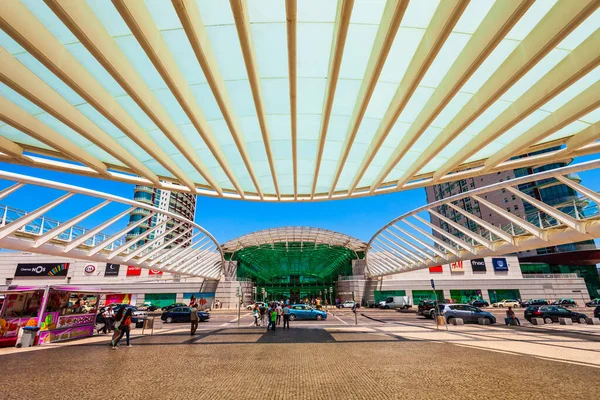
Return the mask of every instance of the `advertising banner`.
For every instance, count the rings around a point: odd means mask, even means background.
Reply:
[[[78,326],[83,325],[93,324],[95,321],[95,314],[88,314],[68,315],[58,317],[58,321],[57,328],[65,328]]]
[[[115,303],[123,303],[128,304],[130,303],[131,295],[129,294],[114,294],[112,295],[106,295],[106,298],[105,305],[107,305]]]
[[[458,261],[450,264],[450,268],[451,272],[464,272],[464,268],[463,261]]]
[[[115,264],[107,263],[106,265],[105,272],[104,276],[119,276],[120,264]]]
[[[506,258],[492,258],[492,263],[495,271],[508,271],[508,262],[507,264]]]
[[[41,345],[58,341],[67,340],[77,338],[92,336],[94,329],[94,325],[88,325],[86,326],[82,326],[71,328],[59,329],[51,331],[40,331],[39,336],[39,344]]]
[[[126,276],[141,276],[141,274],[142,268],[132,266],[128,266],[127,268],[127,272]]]
[[[17,266],[14,277],[54,277],[58,276],[63,277],[67,276],[68,269],[70,264],[68,263],[43,263],[35,264],[29,263],[25,264],[19,263]]]
[[[441,265],[439,266],[430,267],[429,270],[430,273],[442,273],[443,271],[443,269]]]
[[[163,271],[157,270],[149,270],[149,276],[161,276],[163,275]]]
[[[478,258],[480,259],[474,259],[470,260],[473,272],[484,272],[486,271],[486,267],[485,262],[483,258]]]

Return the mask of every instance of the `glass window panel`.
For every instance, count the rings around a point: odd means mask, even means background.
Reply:
[[[363,159],[364,153],[363,146],[355,145],[351,148],[347,160],[347,162],[357,163],[361,163],[362,159]]]
[[[444,165],[448,160],[448,159],[436,156],[421,169],[417,174],[421,174],[433,172]]]
[[[345,49],[340,69],[340,78],[359,79],[363,78],[377,31],[377,25],[364,25],[351,23],[349,27],[346,42]],[[353,14],[353,19],[357,12],[356,8],[357,4],[356,2]]]
[[[211,172],[214,176],[215,171],[222,171],[217,161],[214,157],[213,155],[208,148],[200,148],[196,150],[196,151],[199,157],[201,158],[205,165]],[[216,175],[215,178],[216,180]]]
[[[372,163],[367,169],[357,186],[358,187],[366,187],[371,185],[378,175],[381,169],[381,165]]]
[[[147,133],[161,149],[173,159],[176,155],[180,155],[181,153],[173,143],[158,129],[148,130]]]
[[[361,80],[355,79],[339,79],[337,85],[331,113],[337,115],[351,116],[360,90]]]
[[[327,140],[344,142],[349,126],[350,121],[351,117],[346,116],[331,115],[329,122],[329,125],[327,131]]]
[[[551,100],[543,105],[541,109],[554,112],[581,93],[600,80],[600,67],[596,67],[596,68],[577,81],[562,92],[560,93]]]
[[[597,122],[600,121],[600,108],[598,108],[593,111],[585,115],[578,120],[580,120],[587,123],[592,124]]]
[[[262,23],[285,22],[286,18],[285,7],[285,3],[278,0],[261,0],[259,1],[254,1],[248,2],[248,12],[251,23]]]
[[[579,121],[575,121],[542,140],[538,143],[544,143],[549,142],[571,136],[587,128],[589,125],[583,122]]]
[[[370,144],[381,122],[381,119],[369,118],[363,118],[362,122],[359,128],[356,136],[354,142],[364,144]],[[357,146],[362,148],[364,146]]]
[[[24,50],[20,45],[4,32],[5,31],[0,30],[0,46],[1,46],[8,52],[13,55],[19,53],[25,52],[25,48]]]
[[[520,97],[544,76],[570,53],[569,51],[557,49],[553,49],[537,64],[506,92],[501,96],[501,100],[511,101],[515,101]]]
[[[118,140],[119,145],[120,145],[128,152],[134,157],[141,161],[148,166],[148,160],[154,160],[150,156],[129,138],[124,136]],[[168,176],[172,176],[172,174],[168,173]],[[163,171],[165,169],[161,167]]]
[[[267,118],[271,140],[291,140],[291,115],[268,115]],[[247,130],[245,126],[243,129],[246,135]],[[255,133],[251,136],[255,137]],[[260,129],[258,133],[260,136]]]
[[[351,17],[351,24],[379,24],[381,20],[385,5],[385,0],[356,0],[354,5],[353,10]]]
[[[394,125],[390,131],[383,144],[383,146],[388,147],[397,147],[397,146],[405,135],[409,128],[410,128],[411,124],[405,122],[397,121]]]
[[[414,1],[410,2],[405,12],[400,27],[408,27],[426,29],[429,25],[432,18],[440,2],[439,0],[422,0],[418,1]]]
[[[176,29],[174,30],[161,31],[161,34],[171,53],[176,63],[179,70],[188,84],[191,85],[207,82],[206,78],[192,48],[190,43],[183,29]]]
[[[44,113],[44,111],[39,107],[25,98],[3,83],[0,82],[0,94],[7,99],[32,115]]]
[[[124,166],[124,164],[119,161],[115,158],[107,153],[103,150],[92,144],[81,148],[92,156],[102,161],[115,165],[120,166]]]
[[[92,144],[87,139],[83,137],[78,133],[52,116],[46,113],[36,115],[36,118],[45,124],[49,127],[62,135],[79,147],[83,147]]]
[[[496,139],[499,143],[508,144],[526,132],[531,129],[545,118],[551,114],[551,113],[540,110],[537,110],[531,114],[518,123]]]
[[[419,86],[415,91],[406,105],[404,109],[400,115],[397,121],[404,122],[414,122],[414,121],[434,92],[433,88]]]
[[[22,53],[15,56],[18,60],[32,71],[38,77],[47,84],[72,105],[84,103],[84,99],[82,98],[66,84],[55,75],[30,54],[28,53]]]
[[[249,117],[238,118],[238,121],[241,132],[246,142],[258,142],[263,143],[262,134],[257,116],[247,116]],[[269,129],[271,140],[286,139],[275,135],[279,132],[276,132],[271,124],[269,124]],[[289,135],[286,137],[289,138]]]
[[[494,0],[479,0],[470,2],[452,31],[470,34],[473,34],[479,26],[493,5],[494,4]]]
[[[466,162],[470,162],[487,158],[493,155],[499,151],[504,147],[504,144],[497,139],[486,146],[478,152],[469,158]]]
[[[111,36],[115,37],[117,36],[130,35],[131,33],[126,23],[121,17],[119,13],[110,1],[86,0],[87,5],[88,5],[107,30]]]
[[[223,117],[217,102],[215,101],[214,96],[210,87],[208,84],[199,84],[195,85],[191,85],[190,88],[192,93],[204,115],[204,117],[208,120],[222,119]],[[236,92],[238,81],[233,82],[228,82],[226,86],[230,96],[232,91]],[[233,96],[232,99],[232,104],[234,97],[237,105],[240,100],[240,98]],[[235,104],[234,106],[234,112],[235,110]]]
[[[286,78],[283,79],[278,78],[274,79],[261,79],[263,102],[266,114],[290,114],[289,80]],[[298,80],[298,90],[302,87]],[[253,102],[250,91],[249,100]],[[257,113],[255,109],[253,113]],[[301,111],[297,110],[298,114]],[[246,98],[244,101],[248,101]]]
[[[191,145],[195,149],[201,149],[199,148],[207,149],[207,146],[201,138],[200,134],[192,124],[184,124],[178,126],[179,130]]]
[[[262,140],[259,142],[251,142],[247,143],[247,149],[251,159],[254,162],[268,161],[265,148],[264,142]],[[291,148],[291,143],[290,146]]]
[[[438,153],[438,157],[446,159],[449,159],[462,149],[465,145],[467,143],[475,137],[476,133],[471,133],[467,131],[464,131],[460,134]]]
[[[125,55],[126,57],[151,90],[163,89],[167,87],[161,76],[160,76],[133,35],[126,35],[124,36],[113,37],[115,41]]]
[[[307,160],[314,160],[317,150],[318,145],[317,141],[299,140],[297,142],[297,155],[298,159]]]
[[[196,3],[199,9],[205,26],[216,25],[234,24],[234,19],[229,2],[225,1],[203,0],[196,0]]]
[[[221,25],[219,26],[212,26],[206,27],[207,34],[210,41],[222,75],[225,80],[247,79],[247,74],[238,36],[234,25]]]
[[[351,162],[347,161],[335,189],[338,190],[347,190],[351,183],[360,165],[360,162]]]
[[[421,86],[437,87],[462,51],[471,37],[470,35],[459,33],[451,33],[420,83]],[[480,3],[478,2],[471,2],[470,5],[476,3]]]
[[[252,29],[255,52],[258,71],[260,77],[289,77],[288,62],[287,37],[286,25],[283,21],[282,23],[271,23],[251,24]]]
[[[402,79],[420,43],[425,31],[423,29],[419,29],[400,27],[397,33],[381,73],[379,80],[399,83]],[[412,4],[417,4],[420,2],[411,2],[409,5],[409,10]],[[406,13],[403,20],[406,20]]]
[[[221,146],[225,146],[230,145],[235,143],[233,138],[226,123],[222,118],[218,120],[213,120],[208,122],[212,130],[214,135],[218,142]]]
[[[171,155],[171,159],[181,168],[184,173],[190,177],[195,183],[202,184],[208,184],[205,180],[200,174],[187,160],[181,153]]]
[[[153,122],[141,109],[130,96],[126,95],[115,98],[115,99],[135,121],[143,130],[157,129],[156,125]],[[97,124],[100,124],[99,119],[102,118],[108,123],[110,122],[107,120],[98,112],[90,106],[86,107],[82,106],[77,107],[89,118]],[[117,133],[113,133],[117,128],[111,123],[111,128],[102,126],[103,130],[109,129],[109,134],[115,138]]]
[[[172,3],[161,0],[144,0],[146,6],[155,24],[159,30],[179,29],[182,27],[181,23],[173,6]]]
[[[574,50],[578,46],[586,39],[597,30],[600,25],[600,9],[597,9],[592,15],[585,20],[572,32],[560,43],[558,44],[557,48],[569,50]]]
[[[283,140],[281,141],[271,141],[271,145],[274,159],[279,161],[283,160],[283,161],[287,160],[292,161],[292,150],[288,140]],[[279,167],[277,167],[277,171],[280,171]],[[291,172],[291,168],[289,171]]]
[[[69,43],[76,42],[77,39],[52,11],[46,4],[37,0],[21,0],[31,12],[52,34],[58,41],[64,44]]]
[[[160,102],[171,118],[177,125],[186,124],[191,122],[186,114],[173,94],[169,89],[154,90],[153,93],[157,100]],[[136,116],[136,120],[140,119],[141,123],[148,124],[153,123],[150,121],[143,121],[147,118],[150,119],[143,112],[140,108],[135,114],[143,114],[143,116],[137,117]]]
[[[513,40],[502,40],[464,85],[462,86],[461,91],[475,94],[510,55],[519,44],[520,42]]]
[[[513,27],[510,32],[506,35],[505,39],[522,41],[535,27],[552,7],[556,4],[557,0],[537,0],[527,11]]]
[[[505,101],[499,100],[495,102],[466,128],[465,131],[470,134],[475,134],[479,132],[492,122],[506,110],[512,103]]]
[[[323,105],[324,92],[325,92],[326,79],[316,78],[298,78],[297,91],[297,114],[321,114]],[[282,99],[283,103],[286,100]]]
[[[304,23],[299,23],[297,26],[297,73],[298,77],[327,77],[333,32],[334,25],[329,23],[314,24]],[[271,50],[272,58],[275,56],[281,57],[282,55],[277,54]],[[345,51],[352,49],[345,47]]]
[[[297,116],[297,134],[298,140],[312,140],[317,141],[319,137],[319,131],[321,120],[321,115],[303,115],[301,114]]]
[[[387,110],[398,87],[398,84],[379,81],[376,85],[365,113],[365,117],[382,119]]]
[[[22,132],[22,131],[16,129],[9,125],[5,124],[0,124],[0,135],[10,140],[18,143],[40,148],[45,149],[52,149],[52,148]]]
[[[440,128],[432,127],[428,127],[421,136],[414,144],[411,148],[411,151],[415,151],[421,153],[425,151],[427,147],[434,143],[436,139],[443,130]]]
[[[337,161],[343,147],[343,142],[339,141],[333,141],[327,140],[324,146],[323,155],[323,160],[329,160],[337,163]]]
[[[304,0],[297,3],[297,18],[298,22],[333,22],[336,16],[337,4],[337,0]]]
[[[446,106],[442,111],[430,125],[437,127],[442,128],[446,127],[468,102],[474,95],[462,92],[458,92]]]

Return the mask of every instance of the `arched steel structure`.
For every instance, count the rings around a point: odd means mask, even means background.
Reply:
[[[38,208],[24,213],[6,206],[2,208],[2,219],[0,225],[0,248],[100,262],[122,264],[162,271],[174,274],[194,276],[219,280],[224,260],[222,250],[215,238],[201,226],[176,214],[132,200],[80,187],[8,172],[0,171],[0,181],[15,183],[0,190],[0,200],[10,200],[10,196],[24,192],[29,197],[28,202],[40,203]],[[127,240],[126,235],[138,226],[147,225],[152,218],[157,222],[140,234]],[[126,225],[131,212],[141,213],[144,217],[131,225]],[[96,220],[94,215],[98,210],[114,216],[106,220]],[[65,217],[65,222],[60,223],[47,217],[51,211]],[[88,229],[79,228],[79,224],[92,223],[96,226]]]
[[[459,194],[426,205],[398,217],[379,230],[370,240],[366,257],[368,273],[371,277],[382,276],[474,258],[496,255],[502,255],[551,246],[593,239],[600,237],[600,215],[598,211],[600,196],[596,191],[583,186],[569,174],[600,168],[600,159],[516,178]],[[565,184],[583,197],[581,204],[588,204],[583,208],[575,204],[551,206],[524,193],[518,186],[541,181],[545,186]],[[485,199],[499,192],[519,197],[535,211],[522,218]],[[454,203],[464,201],[474,207],[480,206],[504,218],[508,223],[500,226],[492,224]],[[450,208],[453,218],[444,217],[439,211],[444,207]],[[432,224],[427,213],[440,219],[442,227]],[[455,222],[462,218],[467,219],[472,228]]]
[[[263,201],[311,201],[356,197],[420,187],[542,162],[549,163],[599,151],[600,33],[600,0],[507,0],[331,0],[231,1],[54,0],[36,1],[4,0],[0,4],[0,156],[3,161],[212,196]],[[516,156],[563,145],[539,158],[512,159]]]

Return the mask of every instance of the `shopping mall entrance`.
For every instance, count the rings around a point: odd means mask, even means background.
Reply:
[[[236,263],[236,279],[242,281],[252,281],[254,288],[252,296],[254,301],[289,299],[292,303],[320,297],[323,304],[335,302],[335,284],[341,277],[353,275],[353,260],[363,259],[366,247],[366,243],[347,235],[322,229],[306,227],[284,227],[255,232],[232,240],[223,245],[226,259]]]

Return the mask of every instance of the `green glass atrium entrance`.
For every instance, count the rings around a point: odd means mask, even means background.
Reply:
[[[226,259],[235,263],[237,267],[236,274],[238,280],[252,281],[255,287],[254,300],[259,301],[266,300],[289,299],[294,302],[319,297],[330,302],[336,297],[332,290],[339,278],[353,274],[353,260],[363,259],[366,247],[365,243],[350,236],[322,229],[306,227],[284,227],[255,232],[230,241],[223,245]]]

